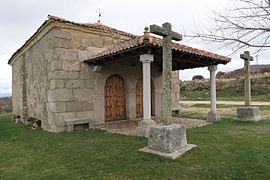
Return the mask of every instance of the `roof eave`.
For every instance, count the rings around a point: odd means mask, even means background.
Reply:
[[[84,60],[84,62],[89,63],[95,63],[97,61],[108,58],[111,57],[109,58],[116,56],[120,54],[124,54],[128,52],[136,50],[140,48],[149,47],[157,47],[159,46],[152,45],[146,42],[144,42],[142,43],[127,49],[119,51],[112,53],[110,53],[105,55],[92,58]]]

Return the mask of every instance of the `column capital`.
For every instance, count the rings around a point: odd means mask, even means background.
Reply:
[[[153,61],[154,59],[154,55],[152,54],[143,54],[141,55],[140,56],[140,61],[144,63],[149,63]]]
[[[210,65],[209,67],[208,65],[208,70],[211,71],[216,71],[217,69],[217,65]]]

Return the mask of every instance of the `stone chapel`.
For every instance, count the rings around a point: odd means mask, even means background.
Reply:
[[[47,19],[25,43],[22,47],[13,54],[8,63],[12,66],[12,87],[13,115],[19,118],[25,124],[29,118],[40,120],[42,129],[52,132],[58,132],[67,131],[69,123],[85,123],[85,118],[96,124],[100,124],[113,121],[143,119],[143,62],[139,57],[144,54],[153,54],[154,59],[150,62],[151,111],[151,115],[158,119],[161,114],[161,102],[163,89],[162,80],[162,40],[150,34],[146,28],[143,35],[139,36],[115,29],[100,23],[77,23],[49,15]],[[200,67],[215,67],[219,64],[227,64],[231,59],[220,55],[179,44],[173,42],[172,49],[172,103],[173,111],[179,112],[179,70]],[[209,68],[213,74],[215,68]]]

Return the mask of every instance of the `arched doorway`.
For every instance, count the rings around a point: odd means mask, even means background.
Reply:
[[[139,118],[143,117],[143,83],[141,78],[137,80],[136,87],[136,117]],[[152,79],[151,82],[151,115],[153,116],[155,113],[155,89],[154,84]]]
[[[104,96],[105,102],[105,121],[110,121],[121,120],[126,119],[126,110],[125,91],[125,86],[123,78],[119,75],[111,75],[111,76],[107,78],[104,91],[105,98]]]

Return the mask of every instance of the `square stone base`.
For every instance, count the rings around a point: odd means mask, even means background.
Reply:
[[[142,120],[138,122],[138,127],[136,131],[137,131],[137,136],[148,137],[150,127],[155,126],[156,124],[156,122],[154,120],[150,119],[148,120]]]
[[[259,107],[240,107],[238,108],[237,109],[237,118],[234,120],[239,121],[243,121],[256,122],[261,120],[262,119],[260,113]]]
[[[192,144],[187,144],[186,146],[174,151],[175,152],[169,153],[163,152],[156,150],[154,150],[148,147],[145,147],[139,150],[139,151],[149,153],[155,154],[160,156],[174,160],[181,156],[182,155],[186,152],[190,150],[195,147],[197,146]]]
[[[208,114],[207,119],[208,122],[216,122],[221,120],[221,117],[219,113],[217,112],[211,112],[211,110]]]
[[[170,125],[157,125],[150,128],[149,132],[148,143],[148,147],[162,152],[171,153],[187,145],[186,134],[186,129],[184,126],[177,124],[172,124]]]
[[[187,151],[192,149],[192,148],[196,146],[194,145],[187,144],[186,135],[186,129],[184,126],[177,124],[173,124],[169,125],[160,125],[152,126],[149,130],[148,142],[148,146],[141,149],[139,151],[156,154],[164,157],[172,159],[176,159]]]

